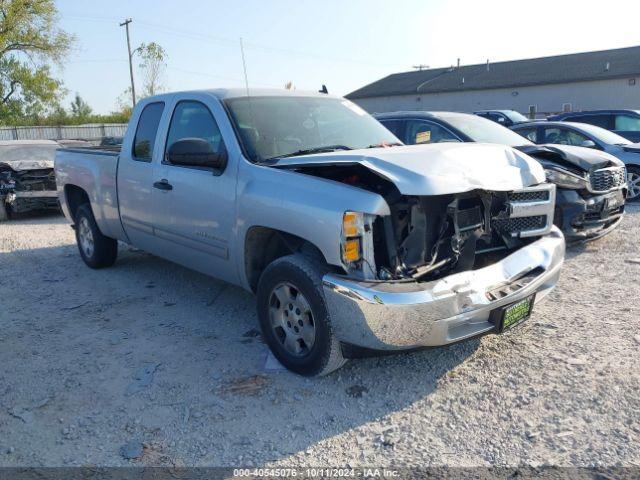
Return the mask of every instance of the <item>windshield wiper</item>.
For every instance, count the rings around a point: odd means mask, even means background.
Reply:
[[[326,145],[328,146],[323,146],[306,149],[302,149],[294,152],[273,157],[269,158],[269,160],[291,157],[295,156],[311,154],[316,153],[323,153],[330,152],[338,150],[352,150],[352,148],[344,145]]]
[[[369,146],[365,148],[382,148],[386,147],[403,146],[404,144],[399,142],[395,142],[389,143],[385,142],[381,142],[381,143],[369,145]]]

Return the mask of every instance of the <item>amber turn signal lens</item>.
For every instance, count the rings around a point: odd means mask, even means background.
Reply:
[[[354,262],[360,259],[360,239],[350,239],[345,242],[344,247],[344,260],[348,262]]]
[[[358,214],[351,212],[346,212],[343,216],[343,229],[345,237],[352,237],[360,235],[358,223]]]

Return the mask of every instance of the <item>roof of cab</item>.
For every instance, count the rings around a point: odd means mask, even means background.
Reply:
[[[246,88],[218,88],[216,89],[188,90],[184,91],[169,92],[152,97],[148,97],[143,100],[153,101],[153,99],[175,95],[196,94],[208,94],[214,96],[220,100],[224,100],[232,98],[252,97],[279,96],[296,97],[341,98],[341,97],[329,94],[322,93],[315,91],[292,90],[271,88],[249,88],[248,93]]]

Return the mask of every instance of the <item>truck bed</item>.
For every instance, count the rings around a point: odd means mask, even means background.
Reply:
[[[68,209],[66,198],[65,185],[77,186],[87,192],[96,221],[101,231],[107,236],[118,239],[126,239],[119,217],[117,183],[117,173],[120,150],[119,146],[82,147],[61,148],[56,151],[55,170],[58,188],[58,196],[63,210]]]

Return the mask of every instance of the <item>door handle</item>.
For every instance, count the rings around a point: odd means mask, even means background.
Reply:
[[[173,186],[169,183],[167,179],[162,179],[162,180],[155,182],[154,181],[153,187],[164,191],[169,191],[173,189]]]

